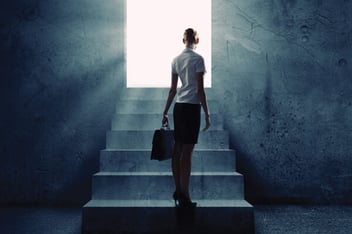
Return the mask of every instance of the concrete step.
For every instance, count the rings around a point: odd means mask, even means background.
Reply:
[[[174,191],[174,185],[171,172],[98,172],[93,176],[92,187],[92,199],[109,199],[136,200],[170,199]],[[190,180],[190,191],[192,199],[244,199],[243,176],[235,172],[192,172]]]
[[[106,138],[106,149],[152,149],[153,130],[148,131],[146,130],[136,131],[138,130],[122,130],[120,131],[108,131]],[[229,136],[227,131],[223,130],[209,130],[205,132],[201,131],[199,137],[198,143],[195,147],[195,149],[229,149]]]
[[[168,98],[169,88],[127,88],[122,91],[120,96],[120,100],[163,100],[166,102],[167,96]],[[215,100],[219,100],[220,98],[219,97],[215,97],[213,93],[211,88],[206,88],[205,90],[207,97],[208,101]]]
[[[121,100],[117,102],[116,109],[115,113],[120,114],[159,114],[159,116],[161,116],[165,106],[166,102],[166,96],[164,100],[143,100],[145,99],[139,100]],[[208,106],[211,113],[212,114],[218,114],[219,112],[219,107],[218,102],[213,100],[208,100]],[[169,115],[172,115],[173,111],[173,104],[172,104],[169,110]]]
[[[153,130],[161,127],[162,116],[159,114],[115,114],[112,120],[111,125],[111,130]],[[211,130],[223,130],[223,121],[222,116],[215,114],[211,115]],[[174,128],[173,121],[173,116],[169,114],[169,120],[170,128],[172,129]],[[202,115],[201,120],[201,128],[204,128],[205,124],[204,117],[206,116]]]
[[[167,88],[127,88],[122,91],[122,95],[120,95],[120,100],[162,100],[166,101],[166,100],[168,96],[169,89]]]
[[[102,150],[100,153],[100,172],[111,172],[115,171],[124,172],[136,172],[140,171],[145,172],[169,172],[171,169],[171,160],[160,161],[150,160],[151,150]],[[236,158],[235,151],[227,149],[221,150],[194,150],[192,157],[192,172],[202,172],[206,171],[211,172],[231,172],[236,171]]]
[[[179,233],[213,233],[241,233],[250,234],[254,233],[254,210],[252,206],[244,200],[197,200],[197,207],[194,209],[189,209],[175,208],[172,200],[92,200],[83,207],[82,214],[82,233],[166,233],[170,234]]]

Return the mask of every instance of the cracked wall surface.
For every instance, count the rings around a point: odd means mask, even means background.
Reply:
[[[351,203],[352,173],[352,122],[351,34],[352,30],[352,2],[347,0],[330,1],[314,0],[213,0],[212,53],[213,96],[219,100],[226,125],[231,137],[231,147],[237,150],[238,170],[245,175],[246,198],[252,202],[298,202],[334,204]],[[125,60],[123,51],[124,39],[121,35],[124,29],[123,1],[117,0],[92,1],[84,0],[67,1],[47,0],[17,0],[10,3],[0,2],[0,76],[0,101],[2,109],[0,117],[0,150],[2,162],[0,173],[0,203],[83,203],[89,199],[91,176],[98,168],[99,151],[104,148],[105,133],[109,126],[120,90],[124,83],[123,69]]]
[[[352,93],[351,67],[352,51],[352,1],[239,1],[213,1],[213,76],[214,88],[224,100],[222,104],[226,125],[231,134],[231,146],[239,151],[238,170],[245,175],[246,187],[246,197],[253,202],[295,202],[318,203],[351,203],[352,181],[351,153],[352,131]]]

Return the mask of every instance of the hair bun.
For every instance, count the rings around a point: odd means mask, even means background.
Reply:
[[[197,33],[194,29],[190,28],[189,28],[187,29],[186,29],[184,34],[185,38],[189,44],[190,43],[193,44],[196,40]]]

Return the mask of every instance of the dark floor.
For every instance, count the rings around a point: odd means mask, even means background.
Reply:
[[[287,233],[332,234],[345,234],[352,233],[352,206],[293,206],[255,206],[255,228],[257,234],[266,233],[271,234],[280,233],[289,234]],[[0,234],[32,234],[37,233],[44,234],[79,234],[81,226],[81,208],[32,208],[28,207],[4,208],[0,208]]]

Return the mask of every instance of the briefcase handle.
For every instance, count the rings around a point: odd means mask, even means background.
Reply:
[[[168,121],[166,122],[163,124],[162,123],[161,129],[168,130],[170,130],[170,127]]]

